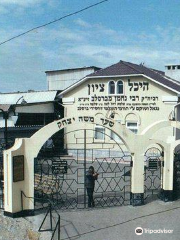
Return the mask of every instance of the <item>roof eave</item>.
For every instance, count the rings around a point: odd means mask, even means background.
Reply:
[[[174,92],[180,94],[180,92],[163,84],[146,75],[144,74],[141,75],[156,83]]]
[[[105,78],[120,77],[127,77],[138,76],[142,76],[162,86],[176,93],[180,94],[180,92],[161,83],[148,76],[144,74],[127,74],[129,75],[125,74],[127,75],[119,75],[103,76],[87,76],[80,81],[72,85],[63,91],[59,94],[58,93],[57,97],[63,97],[63,95],[70,91],[74,88],[78,86],[82,83],[86,81],[87,79],[100,78]]]
[[[100,78],[108,78],[117,77],[121,77],[136,76],[140,76],[143,74],[131,74],[127,75],[119,75],[103,76],[87,76],[76,83],[75,83],[69,87],[67,88],[59,94],[56,96],[59,97],[63,96],[63,94],[65,94],[74,88],[78,86],[82,83],[86,81],[87,79]]]

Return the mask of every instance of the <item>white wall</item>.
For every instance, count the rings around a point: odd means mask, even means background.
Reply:
[[[64,94],[63,98],[67,101],[68,97],[74,100],[69,103],[65,106],[65,117],[69,117],[78,114],[86,115],[91,114],[91,115],[102,114],[108,118],[113,111],[117,115],[117,119],[121,120],[121,123],[125,125],[130,116],[130,120],[134,115],[134,120],[138,121],[138,135],[147,127],[157,121],[162,120],[168,120],[170,114],[174,107],[177,103],[177,94],[163,87],[158,84],[153,82],[148,79],[141,77],[131,77],[130,82],[135,85],[130,91],[130,87],[128,83],[128,79],[124,77],[120,79],[124,82],[124,95],[108,95],[108,83],[111,79],[117,82],[120,78],[112,78],[106,79],[95,78],[87,81],[83,83],[79,86]],[[166,129],[160,130],[153,136],[157,139],[167,141],[175,137],[174,136],[173,128],[168,126]],[[66,140],[69,147],[73,147],[73,145],[76,141],[74,136],[74,143],[71,134]],[[137,84],[144,82],[148,83],[148,89],[140,86],[139,84],[138,91],[136,89]],[[104,84],[104,91],[100,93],[99,88],[92,88],[92,85],[97,86]],[[102,97],[110,97],[113,99],[110,101],[104,101]],[[122,100],[115,100],[117,96],[125,99]],[[67,131],[73,130],[73,126],[67,128]],[[112,143],[112,140],[108,140],[107,143]],[[90,95],[89,93],[89,84],[91,89]],[[174,100],[169,103],[168,99]],[[95,126],[91,128],[95,130]],[[77,138],[82,138],[80,136]],[[108,132],[105,133],[109,134]]]
[[[63,90],[65,89],[76,82],[83,78],[87,75],[94,72],[94,70],[93,68],[89,68],[85,69],[85,68],[83,69],[76,70],[60,71],[48,72],[46,73],[48,85],[48,90]]]

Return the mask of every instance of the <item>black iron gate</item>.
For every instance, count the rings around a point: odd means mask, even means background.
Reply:
[[[49,157],[39,157],[35,159],[35,198],[40,200],[35,200],[35,209],[47,206],[47,200],[50,200],[61,209],[87,208],[87,197],[85,183],[85,176],[89,166],[94,166],[95,171],[99,173],[98,179],[95,184],[94,199],[96,207],[102,207],[126,205],[130,204],[131,180],[131,156],[127,155],[121,150],[115,152],[113,149],[89,149],[86,142],[86,129],[84,135],[84,149],[64,149],[63,152],[67,152],[67,154]]]
[[[3,209],[4,207],[4,178],[3,163],[3,152],[5,149],[5,141],[4,139],[0,139],[0,209]]]
[[[148,149],[145,154],[144,176],[144,180],[145,196],[145,200],[149,199],[153,197],[160,197],[160,193],[162,188],[163,164],[164,164],[163,157],[163,153],[157,148],[153,147],[153,148]]]
[[[3,159],[1,154],[0,159],[0,209],[3,209],[4,207],[4,193],[3,195],[4,191],[4,187],[3,174]]]
[[[175,153],[174,160],[174,168],[173,183],[173,200],[176,200],[180,198],[180,151],[178,151]]]

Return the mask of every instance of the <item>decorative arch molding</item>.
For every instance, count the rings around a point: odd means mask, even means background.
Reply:
[[[134,115],[136,118],[139,126],[141,124],[141,120],[140,116],[136,113],[131,112],[129,113],[125,116],[125,123],[127,121],[129,116],[132,115]]]
[[[99,112],[94,115],[97,117],[105,117],[105,115],[103,113]]]
[[[114,118],[115,121],[120,120],[123,122],[123,115],[120,113],[116,113],[115,111]]]
[[[143,135],[147,137],[148,138],[150,138],[152,135],[153,134],[159,130],[160,129],[171,126],[172,127],[180,129],[180,122],[178,121],[162,120],[160,121],[158,121],[152,124],[145,129],[144,129],[140,135]]]
[[[112,131],[118,135],[122,140],[129,152],[134,152],[134,144],[136,136],[135,134],[134,134],[123,125],[113,120],[105,118],[105,116],[103,119],[102,115],[97,115],[95,116],[80,116],[68,118],[64,118],[62,119],[51,123],[42,128],[31,137],[30,140],[33,144],[34,141],[37,145],[33,146],[34,151],[34,155],[38,156],[37,155],[43,145],[52,135],[61,130],[69,126],[74,124],[76,127],[76,129],[82,129],[82,125],[83,127],[85,122],[86,125],[92,124],[96,124],[108,129]]]
[[[147,145],[147,149],[150,145],[158,145],[161,149],[165,149],[168,145],[166,142],[159,140],[154,139],[150,139],[149,142],[148,147]]]
[[[172,146],[173,150],[179,145],[180,145],[180,140],[176,140],[175,142],[171,143],[171,148]]]

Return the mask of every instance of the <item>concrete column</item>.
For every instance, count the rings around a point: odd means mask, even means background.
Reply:
[[[5,211],[10,212],[14,211],[13,210],[13,204],[12,199],[13,201],[12,193],[13,185],[12,174],[13,168],[11,158],[12,160],[11,153],[4,153],[4,163],[3,161],[4,169],[4,207]]]
[[[164,152],[164,160],[163,177],[162,194],[162,200],[166,201],[170,201],[173,200],[173,180],[174,162],[174,149],[172,145],[171,146],[169,143]]]
[[[17,139],[14,146],[9,150],[4,151],[4,213],[6,216],[15,217],[25,216],[34,214],[33,213],[34,208],[33,199],[29,199],[22,196],[21,192],[24,192],[28,197],[30,196],[34,197],[30,194],[34,194],[34,182],[33,173],[34,175],[33,169],[34,163],[24,152],[26,139]],[[24,158],[24,180],[16,182],[13,181],[13,157],[18,156],[23,154]],[[22,199],[23,197],[23,202],[22,203]]]
[[[133,162],[131,178],[131,204],[134,206],[140,205],[144,204],[144,157],[143,153],[137,150],[136,152],[135,150],[135,154],[132,154],[132,158]]]

